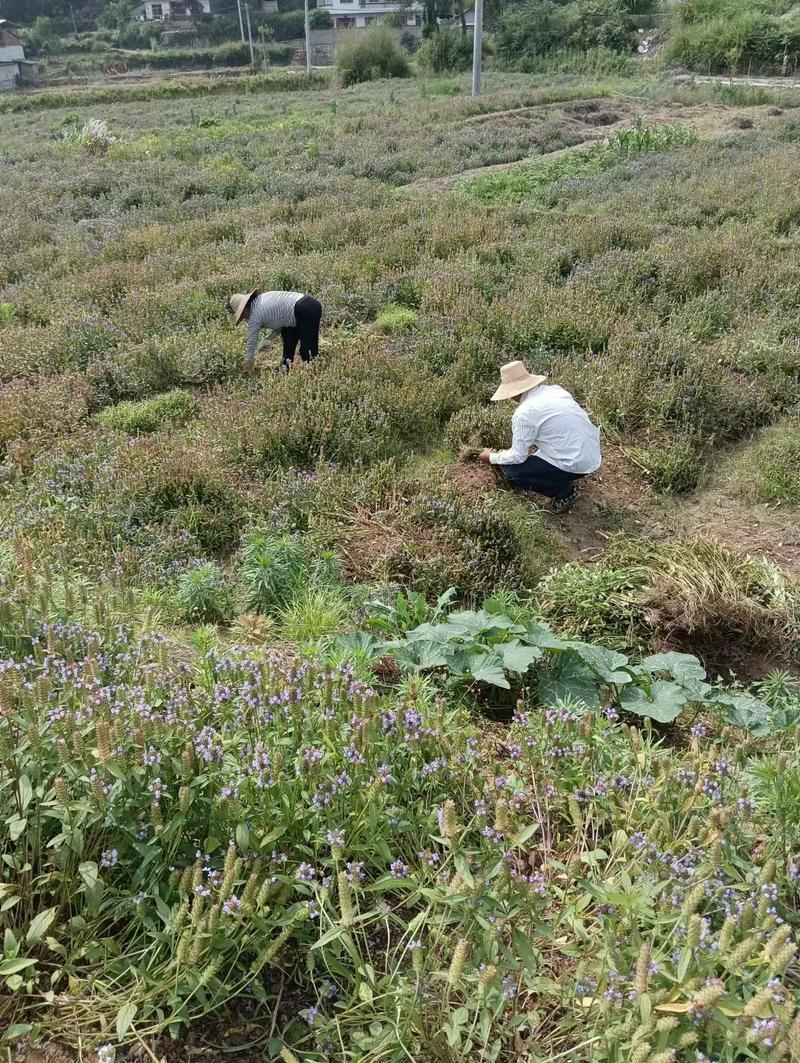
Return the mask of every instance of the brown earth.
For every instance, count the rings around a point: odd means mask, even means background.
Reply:
[[[658,499],[646,486],[639,471],[625,456],[621,448],[606,444],[603,450],[603,465],[600,471],[583,482],[579,500],[570,512],[562,515],[553,514],[546,499],[530,494],[530,505],[550,517],[555,535],[564,542],[565,553],[576,559],[593,561],[603,550],[612,536],[620,532],[653,540],[694,536],[714,540],[738,553],[766,556],[788,572],[800,578],[800,513],[797,507],[747,505],[726,491],[724,484],[714,483],[692,495],[673,499]],[[455,463],[447,467],[445,476],[460,494],[486,493],[498,490],[492,471],[484,465]]]

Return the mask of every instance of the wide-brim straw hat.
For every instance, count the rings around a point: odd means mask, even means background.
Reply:
[[[256,294],[257,290],[253,290],[246,294],[236,293],[231,296],[229,300],[229,304],[234,314],[234,321],[237,325],[241,320],[242,316],[254,295]]]
[[[503,365],[500,370],[501,383],[490,399],[494,402],[513,398],[530,390],[542,384],[547,378],[547,376],[530,374],[522,361],[517,360]]]

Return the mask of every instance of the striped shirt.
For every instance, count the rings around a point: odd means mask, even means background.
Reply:
[[[565,389],[555,385],[540,385],[525,394],[512,417],[512,444],[509,449],[490,453],[491,464],[503,465],[520,464],[529,457],[531,448],[535,446],[538,457],[565,472],[584,475],[596,471],[601,463],[599,432],[583,409]]]
[[[303,297],[303,293],[280,291],[268,291],[259,294],[253,298],[250,307],[250,314],[248,324],[248,339],[246,355],[247,365],[252,364],[257,349],[260,331],[266,329],[273,331],[296,326],[294,306]]]

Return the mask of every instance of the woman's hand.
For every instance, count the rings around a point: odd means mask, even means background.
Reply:
[[[485,464],[491,464],[490,456],[492,452],[488,449],[484,449],[478,456],[479,461]]]

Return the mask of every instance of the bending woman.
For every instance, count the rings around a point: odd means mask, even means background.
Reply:
[[[283,347],[282,369],[289,370],[299,343],[301,360],[308,362],[318,355],[320,325],[323,312],[321,302],[309,295],[295,292],[273,291],[262,292],[252,291],[246,294],[235,293],[231,296],[229,302],[236,324],[243,320],[248,321],[248,338],[244,370],[250,375],[255,371],[254,360],[261,330],[266,329],[281,336]]]

